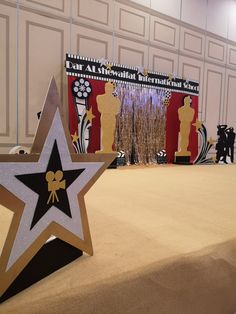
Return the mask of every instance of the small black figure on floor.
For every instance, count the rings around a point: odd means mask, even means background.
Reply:
[[[232,164],[234,161],[234,149],[235,135],[234,128],[232,127],[228,127],[227,129],[227,125],[219,125],[217,126],[218,132],[217,130],[218,140],[216,144],[216,152],[217,150],[216,159],[216,163],[223,162],[226,164],[228,163],[227,158],[228,157],[230,157],[230,160]]]

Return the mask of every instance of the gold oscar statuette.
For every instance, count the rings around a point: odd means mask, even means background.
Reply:
[[[179,140],[179,148],[177,152],[175,152],[175,162],[181,161],[179,160],[181,159],[177,157],[188,157],[183,159],[184,162],[188,162],[190,161],[191,151],[188,150],[189,143],[189,139],[191,128],[191,122],[193,121],[194,115],[195,112],[193,108],[191,108],[191,104],[192,100],[190,96],[189,95],[184,97],[184,105],[178,109],[178,115],[180,123]]]
[[[98,109],[101,114],[101,147],[100,151],[95,152],[98,153],[112,153],[113,151],[112,146],[114,142],[114,138],[116,125],[116,115],[119,113],[121,104],[119,99],[113,95],[114,88],[114,84],[111,82],[107,82],[105,85],[105,93],[96,97]]]

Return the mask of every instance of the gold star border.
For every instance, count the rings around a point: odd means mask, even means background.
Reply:
[[[116,154],[75,154],[65,115],[62,108],[55,80],[52,77],[39,124],[31,151],[31,154],[19,155],[10,155],[6,154],[0,155],[0,162],[12,163],[23,162],[33,162],[37,163],[41,153],[56,111],[58,107],[60,113],[67,143],[72,162],[103,162],[103,165],[77,195],[80,211],[84,237],[84,240],[79,238],[61,225],[55,222],[50,223],[30,246],[6,272],[7,265],[24,209],[25,204],[13,194],[0,184],[0,204],[14,212],[13,218],[10,226],[0,259],[0,296],[2,295],[40,249],[52,235],[59,238],[77,248],[93,256],[93,250],[87,215],[85,205],[84,196],[105,170],[116,156]]]

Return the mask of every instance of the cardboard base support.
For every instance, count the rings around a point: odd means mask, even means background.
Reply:
[[[57,238],[44,244],[44,245],[32,259],[28,264],[13,282],[10,286],[0,298],[0,303],[4,302],[4,301],[25,289],[44,278],[52,273],[68,264],[83,255],[82,251],[61,240]]]
[[[181,164],[188,165],[192,164],[190,162],[190,156],[175,156],[174,164]]]

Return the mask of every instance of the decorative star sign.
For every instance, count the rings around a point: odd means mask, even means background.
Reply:
[[[100,67],[105,66],[106,66],[106,65],[108,62],[108,60],[104,58],[102,58],[98,59],[98,60],[100,64]]]
[[[106,69],[110,71],[111,71],[112,67],[112,63],[107,61],[105,65]]]
[[[177,74],[175,73],[173,73],[173,79],[175,80],[177,78]]]
[[[168,76],[168,80],[171,81],[173,80],[173,74],[169,74]]]
[[[144,75],[144,67],[142,66],[138,66],[137,69],[137,74],[141,74]]]
[[[92,112],[92,107],[88,110],[86,110],[86,117],[89,122],[92,122],[92,118],[93,120],[95,118],[95,114],[94,116]]]
[[[213,139],[212,138],[211,136],[210,139],[208,141],[209,145],[211,145],[211,146],[215,143],[213,142],[217,142]]]
[[[72,139],[72,141],[73,143],[78,141],[79,137],[76,131],[75,132],[75,133],[71,135]]]
[[[75,154],[66,121],[63,114],[54,78],[52,79],[33,145],[29,155],[0,155],[0,203],[14,212],[13,218],[0,259],[0,297],[7,289],[45,243],[52,235],[75,247],[92,255],[93,251],[84,201],[84,195],[108,166],[114,158],[116,154]]]
[[[148,76],[148,69],[146,68],[144,68],[144,73],[143,74],[144,76]]]
[[[201,129],[202,125],[202,122],[197,119],[196,119],[195,123],[191,124],[196,127],[196,131],[200,129]]]

